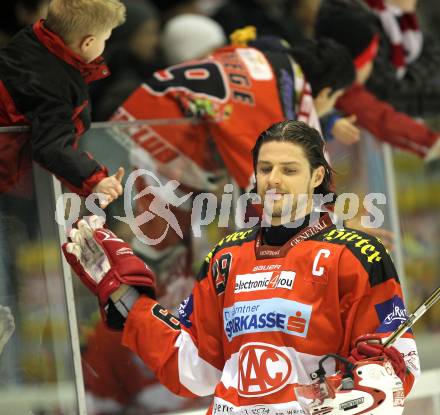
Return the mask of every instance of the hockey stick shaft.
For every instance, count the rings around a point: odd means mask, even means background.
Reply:
[[[417,320],[422,316],[440,299],[440,286],[425,300],[425,302],[418,307],[415,312],[411,314],[405,322],[404,322],[388,337],[383,344],[385,347],[389,346],[393,343],[399,338],[410,328],[414,325]]]

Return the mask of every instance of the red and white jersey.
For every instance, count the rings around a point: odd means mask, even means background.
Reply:
[[[248,47],[229,46],[218,50],[206,59],[186,62],[155,73],[153,77],[139,87],[125,102],[115,115],[113,120],[180,119],[187,117],[196,117],[197,123],[172,124],[130,127],[119,132],[120,141],[132,148],[132,162],[135,167],[153,169],[171,179],[175,179],[185,185],[198,190],[212,190],[216,187],[210,179],[217,166],[215,145],[229,173],[241,188],[248,188],[253,171],[251,151],[259,134],[273,124],[288,119],[301,120],[320,130],[319,120],[314,106],[310,88],[300,68],[285,52],[264,52]]]
[[[123,344],[138,354],[155,373],[160,381],[177,394],[185,396],[201,396],[214,394],[213,405],[208,409],[208,414],[252,414],[281,415],[304,414],[295,397],[294,385],[312,383],[311,373],[317,370],[319,359],[332,352],[347,357],[355,339],[360,335],[377,332],[386,336],[407,318],[398,277],[389,255],[377,239],[367,234],[348,229],[337,229],[325,222],[325,214],[318,223],[309,227],[306,233],[297,234],[282,247],[266,246],[261,242],[261,230],[257,228],[236,232],[223,239],[207,257],[201,269],[193,293],[181,304],[178,320],[154,300],[143,296],[136,302],[127,319],[123,334]],[[405,391],[410,391],[414,379],[420,372],[416,346],[412,333],[408,332],[394,344],[403,354],[410,373],[406,378]],[[327,373],[335,373],[335,361],[328,359],[324,365]]]

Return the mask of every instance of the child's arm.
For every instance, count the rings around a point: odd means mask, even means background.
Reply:
[[[36,110],[34,114],[30,111],[28,115],[31,121],[32,135],[32,155],[33,159],[59,178],[69,189],[82,196],[87,196],[92,193],[96,185],[108,176],[107,168],[94,160],[90,154],[81,151],[77,148],[80,135],[76,131],[83,133],[86,129],[81,120],[72,121],[74,117],[72,109],[66,102],[62,102],[56,95],[44,102],[34,100]]]
[[[373,134],[378,140],[387,142],[393,146],[398,147],[416,154],[423,157],[439,137],[439,133],[431,130],[421,123],[417,122],[406,114],[398,112],[390,105],[378,99],[361,85],[354,84],[347,90],[342,97],[337,100],[336,107],[344,113],[356,115],[358,125]]]

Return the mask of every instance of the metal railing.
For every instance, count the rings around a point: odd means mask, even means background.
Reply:
[[[122,128],[147,125],[151,126],[170,125],[177,125],[198,124],[203,122],[196,118],[184,117],[185,118],[157,119],[140,120],[126,121],[117,121],[95,122],[91,124],[91,129],[108,129],[113,127],[117,127]],[[30,126],[26,125],[18,126],[0,126],[0,134],[5,133],[21,133],[30,132],[31,130]]]

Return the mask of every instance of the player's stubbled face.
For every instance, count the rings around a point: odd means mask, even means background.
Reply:
[[[309,203],[301,203],[305,199],[297,198],[299,194],[307,195],[309,199],[313,192],[312,175],[310,165],[301,146],[290,142],[269,141],[262,145],[259,152],[256,172],[257,190],[259,195],[264,203],[266,197],[273,200],[272,225],[278,225],[287,222],[295,217],[296,209],[304,205],[309,207]]]

